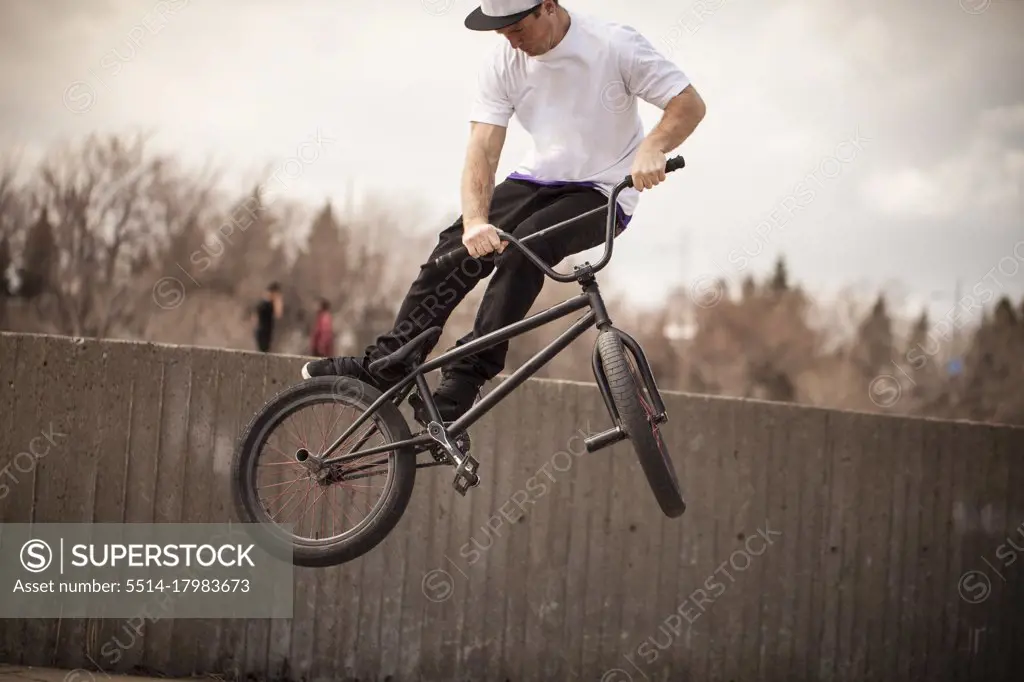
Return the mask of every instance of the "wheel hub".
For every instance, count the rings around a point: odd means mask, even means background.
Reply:
[[[295,451],[295,460],[309,472],[311,476],[321,483],[331,474],[331,467],[324,465],[320,457],[312,454],[307,448],[302,447]]]

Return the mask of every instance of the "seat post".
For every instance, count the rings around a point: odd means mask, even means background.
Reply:
[[[437,406],[433,399],[430,388],[423,373],[418,371],[415,378],[416,384],[421,401],[427,412],[431,421],[441,423],[441,418]]]

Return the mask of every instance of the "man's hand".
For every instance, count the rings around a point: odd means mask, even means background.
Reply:
[[[501,254],[507,245],[507,242],[501,241],[498,236],[496,227],[487,223],[480,223],[467,226],[464,229],[462,240],[472,258],[478,258],[494,251]]]
[[[640,145],[635,157],[631,172],[634,188],[640,191],[653,187],[666,179],[666,172],[667,156],[658,149],[645,142]]]
[[[653,187],[665,180],[666,154],[675,149],[686,140],[705,116],[706,108],[704,101],[692,85],[689,85],[665,105],[663,117],[642,142],[635,157],[631,172],[634,187],[640,191]]]

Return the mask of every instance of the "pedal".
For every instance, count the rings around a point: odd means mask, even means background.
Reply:
[[[479,483],[479,478],[476,473],[479,463],[472,456],[466,455],[466,457],[456,470],[453,486],[458,493],[464,496],[470,487],[476,487]]]
[[[455,490],[462,496],[466,495],[470,487],[476,487],[480,480],[475,476],[471,483],[468,479],[463,479],[457,476],[453,484]]]

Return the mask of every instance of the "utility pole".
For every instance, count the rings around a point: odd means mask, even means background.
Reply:
[[[952,349],[954,358],[959,358],[961,354],[959,328],[955,323],[953,326],[953,347]],[[954,307],[959,308],[961,297],[961,283],[959,278],[957,278],[955,283],[954,294]],[[956,314],[954,316],[954,320],[958,319]]]

